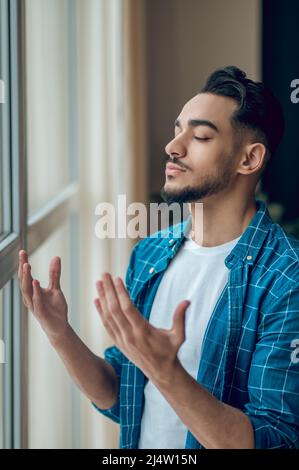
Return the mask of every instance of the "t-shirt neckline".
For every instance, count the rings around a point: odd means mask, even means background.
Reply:
[[[237,243],[240,239],[242,235],[238,237],[223,244],[210,247],[206,246],[202,246],[200,245],[190,238],[190,230],[185,236],[186,239],[184,244],[184,248],[188,250],[193,250],[201,254],[209,254],[209,255],[213,254],[226,252],[231,250]]]

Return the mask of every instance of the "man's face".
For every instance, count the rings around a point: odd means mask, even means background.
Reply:
[[[162,198],[167,202],[193,202],[198,201],[203,202],[216,195],[220,195],[229,190],[236,174],[237,160],[234,139],[234,132],[230,119],[233,112],[237,109],[238,105],[233,99],[207,93],[197,95],[185,104],[175,123],[175,137],[166,145],[165,150],[168,156],[165,174],[166,178],[165,184],[161,191]],[[171,169],[172,164],[179,166],[180,170]]]

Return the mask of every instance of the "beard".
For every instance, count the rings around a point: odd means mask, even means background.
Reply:
[[[232,180],[233,174],[233,166],[231,162],[233,162],[232,156],[226,167],[220,172],[216,174],[203,177],[198,185],[188,185],[182,188],[167,188],[166,183],[160,192],[162,199],[169,204],[173,203],[198,202],[208,196],[214,195],[228,188]]]

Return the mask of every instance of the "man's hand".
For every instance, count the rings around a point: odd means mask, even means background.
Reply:
[[[101,280],[96,283],[99,298],[94,299],[95,305],[100,315],[105,328],[117,347],[122,351],[124,355],[143,371],[144,374],[150,379],[163,379],[164,374],[168,375],[169,371],[178,364],[177,352],[185,340],[185,312],[190,303],[187,299],[179,303],[174,313],[173,325],[170,330],[155,327],[148,322],[135,307],[131,301],[128,293],[121,278],[116,278],[115,283],[109,273],[104,273]]]
[[[66,300],[60,286],[61,262],[59,257],[54,257],[51,261],[49,269],[49,284],[47,288],[42,288],[37,279],[33,280],[31,273],[31,267],[28,261],[28,254],[22,249],[19,253],[19,261],[18,276],[24,304],[27,308],[31,310],[41,325],[50,340],[54,340],[60,336],[63,336],[68,329],[69,326],[67,318],[67,314],[68,308]]]

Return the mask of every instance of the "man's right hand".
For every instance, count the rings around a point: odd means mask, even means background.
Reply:
[[[47,288],[40,287],[39,281],[33,279],[31,275],[31,267],[28,261],[28,254],[22,249],[19,253],[19,261],[18,276],[24,304],[27,308],[31,310],[36,318],[51,341],[63,337],[68,330],[70,326],[67,318],[68,308],[66,300],[60,286],[61,262],[59,257],[54,257],[51,261],[49,269],[49,284]]]

